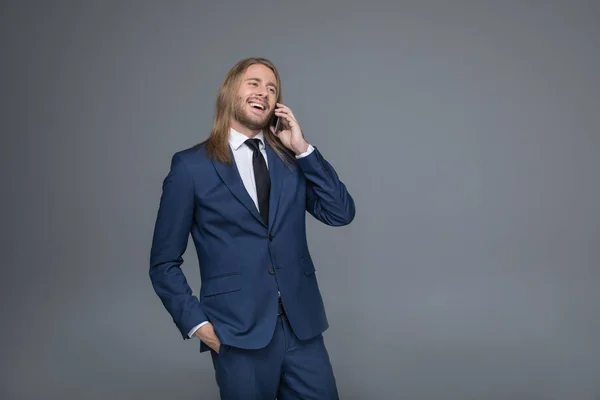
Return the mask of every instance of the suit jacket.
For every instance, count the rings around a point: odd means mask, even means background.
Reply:
[[[286,166],[270,146],[266,146],[271,184],[268,227],[264,222],[244,186],[235,163],[225,164],[208,158],[204,144],[174,153],[169,171],[164,180],[151,248],[149,274],[154,289],[184,338],[193,327],[205,320],[212,322],[217,336],[223,344],[249,349],[266,347],[272,337],[277,319],[278,290],[294,333],[301,339],[312,338],[329,328],[306,237],[306,211],[323,223],[333,226],[341,226],[351,223],[355,214],[354,201],[332,167],[315,147],[312,153]],[[199,296],[195,297],[180,267],[190,233],[198,256],[201,281]],[[202,342],[201,352],[209,348]]]

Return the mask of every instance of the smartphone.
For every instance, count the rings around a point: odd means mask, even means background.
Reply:
[[[271,122],[271,126],[275,127],[274,128],[274,134],[277,135],[280,125],[280,117],[274,114],[272,119]]]

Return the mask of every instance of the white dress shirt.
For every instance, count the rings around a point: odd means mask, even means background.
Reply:
[[[247,191],[258,209],[259,209],[255,179],[252,160],[253,154],[253,150],[244,143],[249,138],[243,134],[230,128],[229,144],[232,150],[236,165],[244,185]],[[260,140],[259,148],[264,158],[268,169],[268,161],[265,149],[264,138],[263,132],[260,132],[254,137]],[[296,158],[300,158],[310,155],[314,149],[310,143],[306,152],[296,156]],[[192,338],[196,330],[209,321],[204,321],[196,326],[189,332],[188,336]]]

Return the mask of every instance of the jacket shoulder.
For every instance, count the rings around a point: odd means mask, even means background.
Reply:
[[[175,163],[182,162],[188,166],[201,166],[205,163],[210,161],[208,157],[204,143],[200,143],[200,144],[177,151],[173,155],[171,159],[172,164]]]

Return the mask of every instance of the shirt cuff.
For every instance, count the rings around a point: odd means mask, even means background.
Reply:
[[[313,146],[309,144],[307,151],[296,156],[297,159],[305,157],[309,155],[313,152],[314,149]]]
[[[188,334],[189,339],[190,338],[193,338],[195,331],[201,327],[202,326],[208,323],[208,321],[205,321],[197,325],[193,328],[192,328]]]

